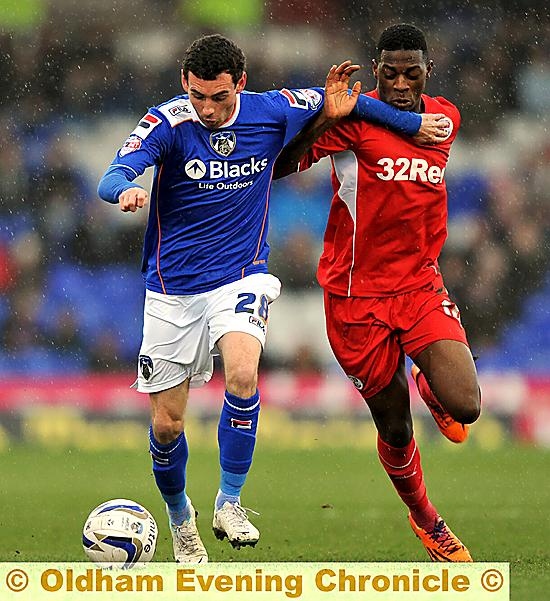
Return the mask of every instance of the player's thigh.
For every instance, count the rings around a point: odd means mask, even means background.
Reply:
[[[480,391],[475,364],[469,347],[462,341],[446,339],[435,341],[413,358],[415,362],[424,374],[432,390],[439,401],[456,420],[462,423],[471,423],[479,417],[480,409]]]
[[[325,292],[325,309],[327,334],[330,345],[338,362],[346,374],[365,399],[372,397],[388,386],[398,368],[402,353],[395,334],[387,325],[376,319],[371,310],[374,301],[367,299],[342,297]]]
[[[480,394],[475,366],[464,329],[461,323],[459,310],[446,293],[427,288],[410,295],[409,304],[414,312],[415,318],[410,326],[400,334],[400,340],[404,350],[420,368],[426,377],[436,397],[453,418],[461,423],[470,423],[476,420],[480,411]]]
[[[259,360],[262,350],[262,346],[258,338],[244,332],[228,332],[219,339],[217,344],[222,357],[225,380],[227,391],[247,399],[255,393],[257,385]]]
[[[216,346],[222,355],[227,391],[242,397],[252,396],[256,391],[259,359],[266,340],[270,304],[280,295],[280,282],[274,275],[261,273],[251,275],[230,284],[225,285],[213,292],[209,299],[207,313],[210,341],[210,348],[213,352]]]

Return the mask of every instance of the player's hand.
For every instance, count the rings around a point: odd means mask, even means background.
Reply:
[[[419,144],[438,144],[448,139],[452,132],[453,126],[452,122],[449,117],[443,114],[437,114],[425,113],[421,115],[422,119],[421,127],[417,133],[413,138]]]
[[[348,115],[352,111],[356,104],[361,88],[361,84],[359,81],[354,83],[351,94],[348,93],[350,79],[353,74],[360,69],[360,65],[352,64],[349,59],[338,66],[333,65],[327,75],[325,87],[325,92],[324,111],[327,118],[331,120],[339,119]]]
[[[126,190],[119,195],[119,202],[120,208],[122,212],[136,212],[139,208],[143,208],[148,201],[149,197],[147,191],[139,187],[134,187]]]

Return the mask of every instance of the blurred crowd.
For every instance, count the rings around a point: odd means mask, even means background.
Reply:
[[[436,69],[427,92],[445,96],[459,105],[463,118],[456,159],[453,155],[446,175],[449,191],[449,238],[441,263],[449,290],[458,303],[475,352],[494,351],[509,324],[521,318],[525,297],[543,289],[547,283],[550,188],[550,142],[546,133],[550,96],[550,19],[547,3],[503,0],[484,5],[458,0],[427,4],[415,0],[372,3],[341,0],[234,0],[230,3],[213,0],[138,0],[128,3],[29,0],[7,1],[0,6],[0,109],[3,142],[0,146],[0,329],[3,345],[0,372],[41,373],[87,370],[104,371],[132,369],[140,342],[142,288],[139,273],[143,220],[120,220],[96,196],[98,165],[105,169],[117,148],[100,144],[93,134],[117,120],[132,124],[150,107],[179,93],[180,59],[187,45],[201,34],[219,31],[235,39],[247,53],[250,90],[323,84],[328,66],[350,57],[364,66],[361,76],[364,90],[374,87],[369,67],[378,33],[387,25],[399,21],[411,21],[425,30]],[[271,270],[280,277],[286,290],[307,294],[317,291],[315,274],[331,193],[326,167],[276,182],[273,189],[270,240],[273,248]],[[313,348],[300,347],[285,362],[322,368]]]

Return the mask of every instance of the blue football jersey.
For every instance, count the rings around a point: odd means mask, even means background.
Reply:
[[[325,90],[321,88],[253,92],[244,91],[237,95],[235,110],[229,120],[219,129],[211,130],[202,124],[187,95],[180,95],[148,111],[121,147],[104,177],[115,174],[124,175],[123,185],[113,194],[99,193],[107,200],[118,203],[118,194],[133,185],[131,181],[152,165],[155,169],[143,253],[142,271],[149,290],[167,294],[189,295],[208,291],[256,272],[266,272],[269,249],[267,241],[269,199],[273,165],[281,150],[322,107]]]

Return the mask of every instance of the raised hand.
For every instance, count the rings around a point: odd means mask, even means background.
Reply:
[[[346,60],[338,66],[333,65],[328,72],[325,85],[325,93],[324,110],[326,118],[332,120],[336,120],[348,115],[354,108],[361,89],[361,83],[358,81],[354,83],[351,93],[349,95],[349,82],[352,75],[360,69],[360,65],[352,64],[350,60]]]

